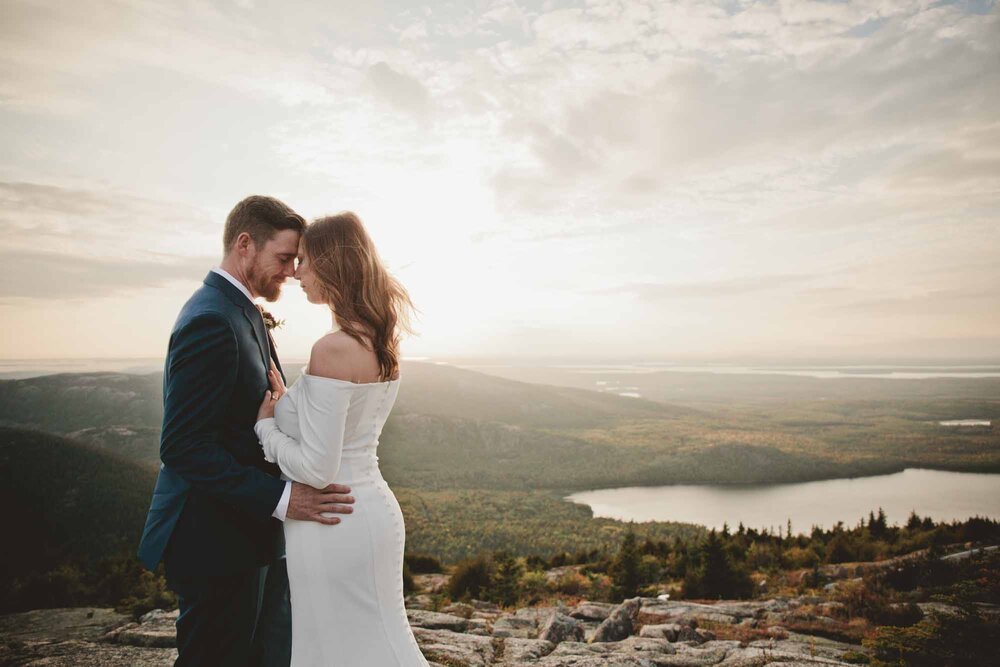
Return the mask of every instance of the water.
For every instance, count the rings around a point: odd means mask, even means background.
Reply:
[[[872,378],[904,380],[909,379],[954,378],[983,378],[1000,377],[1000,367],[993,365],[911,366],[749,366],[722,364],[688,365],[661,363],[637,363],[616,365],[558,365],[553,367],[581,374],[646,374],[664,372],[687,372],[710,373],[722,375],[784,375],[825,379],[848,378]]]
[[[939,421],[938,424],[944,426],[971,426],[969,427],[983,426],[987,427],[991,426],[991,420],[979,419],[960,419],[956,420]]]
[[[635,521],[681,521],[721,529],[725,522],[734,530],[739,522],[752,528],[785,527],[787,519],[791,520],[793,533],[808,533],[814,524],[829,529],[840,520],[849,528],[881,506],[890,523],[904,524],[912,510],[922,517],[928,516],[937,521],[964,520],[977,515],[1000,520],[1000,474],[955,472],[910,468],[898,473],[860,478],[838,479],[801,483],[754,485],[676,485],[657,487],[631,487],[581,492],[568,496],[568,500],[590,506],[596,516]]]

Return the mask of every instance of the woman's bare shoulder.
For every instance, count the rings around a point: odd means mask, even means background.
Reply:
[[[312,348],[308,370],[311,375],[355,382],[372,382],[368,377],[371,368],[374,367],[376,376],[378,372],[377,359],[372,351],[343,331],[338,331],[326,335],[315,342]]]

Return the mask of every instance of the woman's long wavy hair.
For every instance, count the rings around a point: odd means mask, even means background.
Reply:
[[[398,375],[401,332],[411,333],[410,316],[414,308],[408,293],[398,280],[385,269],[372,241],[358,216],[352,212],[343,212],[316,220],[307,226],[303,236],[304,248],[325,300],[332,308],[337,322],[343,331],[376,354],[380,368],[380,381],[393,380]]]

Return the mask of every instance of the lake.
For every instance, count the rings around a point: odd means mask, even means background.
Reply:
[[[975,427],[991,427],[991,420],[979,419],[960,419],[958,420],[953,420],[939,421],[938,424],[944,426],[952,426]]]
[[[634,521],[675,521],[693,523],[721,529],[726,521],[734,531],[740,521],[749,528],[782,527],[791,519],[793,534],[808,534],[813,524],[828,529],[842,520],[847,528],[856,525],[861,518],[882,507],[890,523],[904,524],[912,510],[922,517],[928,516],[937,521],[964,520],[977,515],[1000,520],[1000,474],[956,472],[910,468],[901,472],[885,475],[784,484],[726,485],[675,485],[656,487],[630,487],[580,492],[568,496],[566,500],[590,506],[595,516]]]

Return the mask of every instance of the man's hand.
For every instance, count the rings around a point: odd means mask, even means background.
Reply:
[[[323,513],[351,514],[354,510],[350,505],[354,503],[354,498],[349,495],[351,488],[344,485],[331,484],[320,491],[304,484],[293,482],[290,495],[286,518],[301,521],[313,521],[328,525],[335,525],[342,520],[338,517],[327,517]]]

